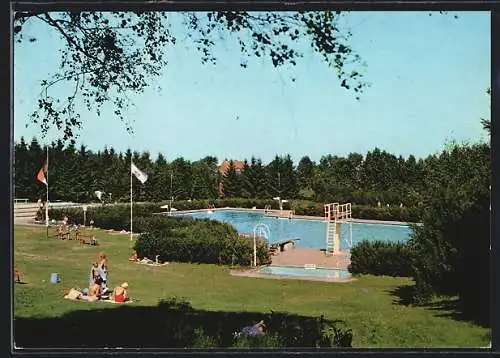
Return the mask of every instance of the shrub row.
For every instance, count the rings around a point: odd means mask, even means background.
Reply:
[[[370,206],[352,205],[352,217],[359,219],[379,220],[388,221],[398,221],[412,223],[416,223],[420,222],[420,214],[418,209],[412,208],[394,206],[388,207],[376,207]]]
[[[368,241],[364,240],[351,248],[351,263],[347,269],[353,274],[367,274],[393,276],[409,277],[413,275],[411,264],[412,257],[410,247],[405,243],[398,242]]]
[[[140,235],[134,247],[140,257],[148,257],[152,258],[158,254],[161,261],[171,261],[205,263],[227,264],[247,266],[251,264],[253,253],[253,239],[238,235],[236,229],[230,225],[207,219],[191,219],[171,217],[154,218],[153,221],[163,220],[171,227],[150,225],[146,218],[142,218],[144,227],[148,231]],[[257,264],[262,265],[270,263],[269,248],[261,238],[257,243]],[[171,223],[176,222],[175,228]]]
[[[420,214],[418,210],[414,208],[400,207],[396,206],[386,207],[378,207],[363,205],[352,205],[353,218],[377,220],[411,222],[420,222]],[[269,205],[273,209],[280,209],[277,200],[251,199],[219,199],[210,201],[206,200],[179,201],[174,202],[174,207],[179,210],[194,210],[207,209],[209,205],[213,205],[217,208],[223,208],[227,207],[238,208],[254,208],[263,209]],[[94,220],[96,226],[104,226],[115,229],[125,229],[131,225],[129,220],[124,226],[124,222],[113,222],[113,218],[117,216],[115,212],[119,212],[119,216],[129,217],[130,207],[128,204],[121,203],[113,205],[108,205],[89,207],[87,213],[87,221]],[[284,203],[284,209],[287,210],[293,209],[296,215],[319,216],[324,216],[324,207],[322,203],[318,203],[306,200],[291,200],[288,202]],[[83,210],[80,208],[61,208],[49,210],[49,217],[59,219],[66,214],[74,223],[83,223]],[[160,207],[163,203],[136,203],[133,208],[134,216],[146,215],[163,211]],[[44,216],[41,210],[37,215],[38,220]],[[117,225],[123,225],[123,227],[117,227]]]
[[[110,205],[89,206],[86,213],[86,224],[89,225],[90,221],[94,220],[94,226],[107,229],[120,230],[128,230],[130,227],[130,205],[122,204]],[[54,208],[49,210],[49,219],[61,220],[65,216],[67,216],[70,224],[83,224],[84,220],[84,214],[82,208],[78,207],[69,207],[65,208]],[[137,219],[142,216],[148,216],[160,210],[158,204],[146,203],[133,204],[134,227],[134,231],[136,231],[135,227]],[[40,220],[44,217],[44,213],[40,210],[37,214],[37,219]]]

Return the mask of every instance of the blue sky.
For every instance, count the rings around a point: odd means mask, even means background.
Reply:
[[[215,155],[220,161],[225,158],[242,159],[255,155],[267,163],[276,155],[290,154],[296,163],[305,154],[317,161],[325,153],[344,156],[351,152],[365,153],[377,147],[398,155],[423,157],[441,150],[450,141],[478,142],[489,140],[480,123],[480,117],[489,117],[489,99],[485,92],[490,85],[490,16],[488,12],[457,13],[459,18],[425,12],[357,12],[346,14],[341,25],[352,32],[351,45],[367,64],[364,74],[371,87],[366,90],[360,101],[355,101],[353,93],[341,88],[332,70],[308,49],[296,67],[276,70],[269,61],[254,58],[244,70],[239,65],[240,54],[231,41],[217,43],[218,65],[202,65],[195,51],[180,44],[169,50],[169,66],[144,94],[131,96],[135,104],[126,115],[134,119],[134,136],[128,134],[121,122],[106,115],[100,117],[85,110],[80,113],[85,122],[78,141],[95,151],[107,145],[121,151],[131,148],[138,151],[149,151],[154,158],[160,151],[169,161],[181,156],[189,160],[197,160],[207,155]],[[14,139],[41,137],[40,128],[29,124],[28,115],[35,109],[40,80],[57,70],[60,40],[44,27],[33,24],[25,28],[27,34],[36,34],[37,42],[14,45]],[[51,129],[47,141],[63,136]],[[154,91],[158,84],[163,88],[161,92]]]

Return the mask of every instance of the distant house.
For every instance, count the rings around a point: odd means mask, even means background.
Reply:
[[[225,159],[219,166],[218,169],[220,174],[224,176],[226,173],[230,165],[230,160]],[[244,162],[239,160],[233,160],[233,164],[235,168],[236,173],[239,174],[244,167]],[[219,197],[224,197],[224,187],[222,182],[219,182]]]
[[[225,175],[225,174],[228,169],[230,165],[230,160],[225,159],[219,166],[219,172],[221,175]],[[240,173],[241,171],[244,167],[244,162],[239,160],[233,160],[233,164],[237,173]]]

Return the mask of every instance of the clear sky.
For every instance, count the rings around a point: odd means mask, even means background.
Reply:
[[[169,64],[164,73],[144,94],[132,96],[135,106],[126,114],[135,120],[133,136],[129,135],[120,121],[83,110],[81,114],[85,122],[78,141],[95,151],[107,145],[121,151],[131,148],[138,151],[149,151],[154,158],[160,151],[169,161],[181,156],[189,160],[197,160],[210,154],[218,158],[249,159],[253,154],[268,163],[275,155],[290,154],[296,163],[305,154],[318,161],[322,155],[331,154],[344,156],[351,152],[365,153],[377,147],[398,155],[423,157],[441,150],[450,141],[487,141],[487,135],[480,123],[480,117],[489,117],[489,99],[485,92],[490,85],[490,16],[488,12],[453,13],[459,16],[432,14],[425,12],[354,12],[346,15],[341,25],[352,30],[351,45],[367,64],[364,76],[371,84],[359,102],[354,99],[354,94],[342,88],[331,69],[314,53],[308,51],[295,67],[276,70],[268,60],[254,59],[245,70],[239,66],[240,55],[232,42],[219,43],[215,53],[219,60],[216,66],[201,64],[195,50],[178,45],[169,51]],[[28,116],[35,108],[40,81],[57,69],[60,40],[44,27],[33,24],[25,28],[26,35],[33,34],[39,40],[15,45],[14,72],[14,139],[41,137],[40,128],[29,124]],[[48,140],[63,136],[52,130]],[[163,88],[161,92],[153,90],[158,84]],[[288,80],[292,76],[297,77],[295,82]]]

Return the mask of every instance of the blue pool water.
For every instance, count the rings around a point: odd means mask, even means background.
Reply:
[[[302,277],[330,278],[343,279],[349,279],[352,275],[345,269],[331,269],[323,268],[307,269],[303,267],[291,266],[265,266],[258,269],[257,272],[262,274],[283,276]]]
[[[270,236],[268,239],[270,243],[289,238],[300,238],[296,243],[296,247],[301,248],[325,249],[326,224],[324,221],[316,220],[296,219],[280,218],[265,216],[263,212],[255,212],[232,210],[217,210],[210,213],[204,211],[188,213],[181,215],[189,215],[198,218],[207,218],[231,224],[241,233],[248,233],[253,234],[254,227],[259,224],[264,224],[269,228]],[[368,240],[372,241],[377,240],[395,242],[400,241],[404,242],[408,240],[411,233],[411,227],[404,225],[372,224],[359,223],[352,223],[352,246],[362,240]],[[349,235],[349,224],[341,224],[341,249],[346,249],[350,246],[348,241]]]

